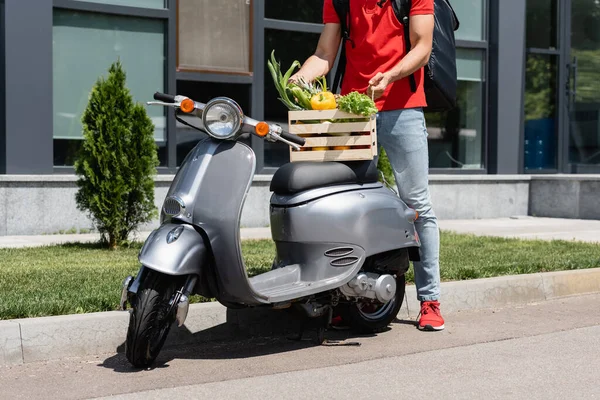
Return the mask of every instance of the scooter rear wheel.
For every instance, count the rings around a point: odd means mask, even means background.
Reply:
[[[347,324],[351,329],[361,333],[376,333],[387,327],[396,317],[399,312],[404,300],[406,283],[404,274],[396,276],[396,293],[393,299],[386,303],[375,306],[369,303],[357,303],[345,306],[340,309],[340,313],[345,324]]]
[[[131,311],[126,341],[126,357],[133,366],[140,368],[148,367],[155,361],[163,346],[175,318],[175,314],[169,303],[177,289],[178,283],[174,278],[150,270],[139,290]]]

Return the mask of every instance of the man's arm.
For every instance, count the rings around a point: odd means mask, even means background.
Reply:
[[[410,75],[428,63],[431,54],[434,26],[434,15],[415,15],[410,17],[410,33],[411,49],[407,55],[392,69],[384,73],[378,73],[370,82],[371,86],[368,91],[368,95],[371,96],[371,91],[375,92],[375,98],[381,97],[386,87],[391,83],[404,78]]]
[[[301,77],[307,82],[312,82],[315,78],[326,75],[332,69],[338,51],[341,39],[341,29],[340,24],[326,23],[320,37],[317,48],[314,54],[306,60],[299,71],[290,78],[291,81],[298,81]]]

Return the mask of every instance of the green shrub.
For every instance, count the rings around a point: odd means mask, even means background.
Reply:
[[[87,212],[102,238],[102,242],[112,249],[127,244],[129,234],[141,224],[151,221],[157,214],[154,204],[154,183],[153,176],[158,165],[157,148],[154,138],[154,126],[143,105],[135,103],[126,85],[126,76],[120,61],[111,64],[108,78],[100,77],[92,89],[87,107],[82,117],[84,142],[75,164],[75,170],[78,175],[76,201],[79,209]]]
[[[384,175],[385,179],[389,185],[394,186],[395,184],[395,179],[392,168],[388,159],[387,155],[381,146],[378,161],[378,168],[380,172]],[[379,180],[382,181],[381,175]]]

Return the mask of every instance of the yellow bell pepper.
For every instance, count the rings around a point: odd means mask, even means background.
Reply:
[[[323,92],[313,95],[310,101],[313,110],[328,110],[337,108],[337,103],[334,94],[328,91],[327,92]]]

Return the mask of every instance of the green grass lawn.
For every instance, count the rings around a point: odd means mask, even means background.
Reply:
[[[120,297],[122,280],[128,275],[134,275],[138,269],[137,257],[141,243],[130,248],[113,251],[104,250],[93,244],[76,244],[24,249],[0,249],[0,319],[6,319],[116,310]],[[442,281],[460,280],[540,272],[600,267],[600,245],[557,241],[535,241],[472,236],[442,232],[440,258]],[[274,253],[274,245],[269,241],[244,241],[243,251],[249,273],[253,275],[269,269]],[[407,276],[409,283],[413,280],[412,267]],[[203,301],[197,295],[194,301]]]

